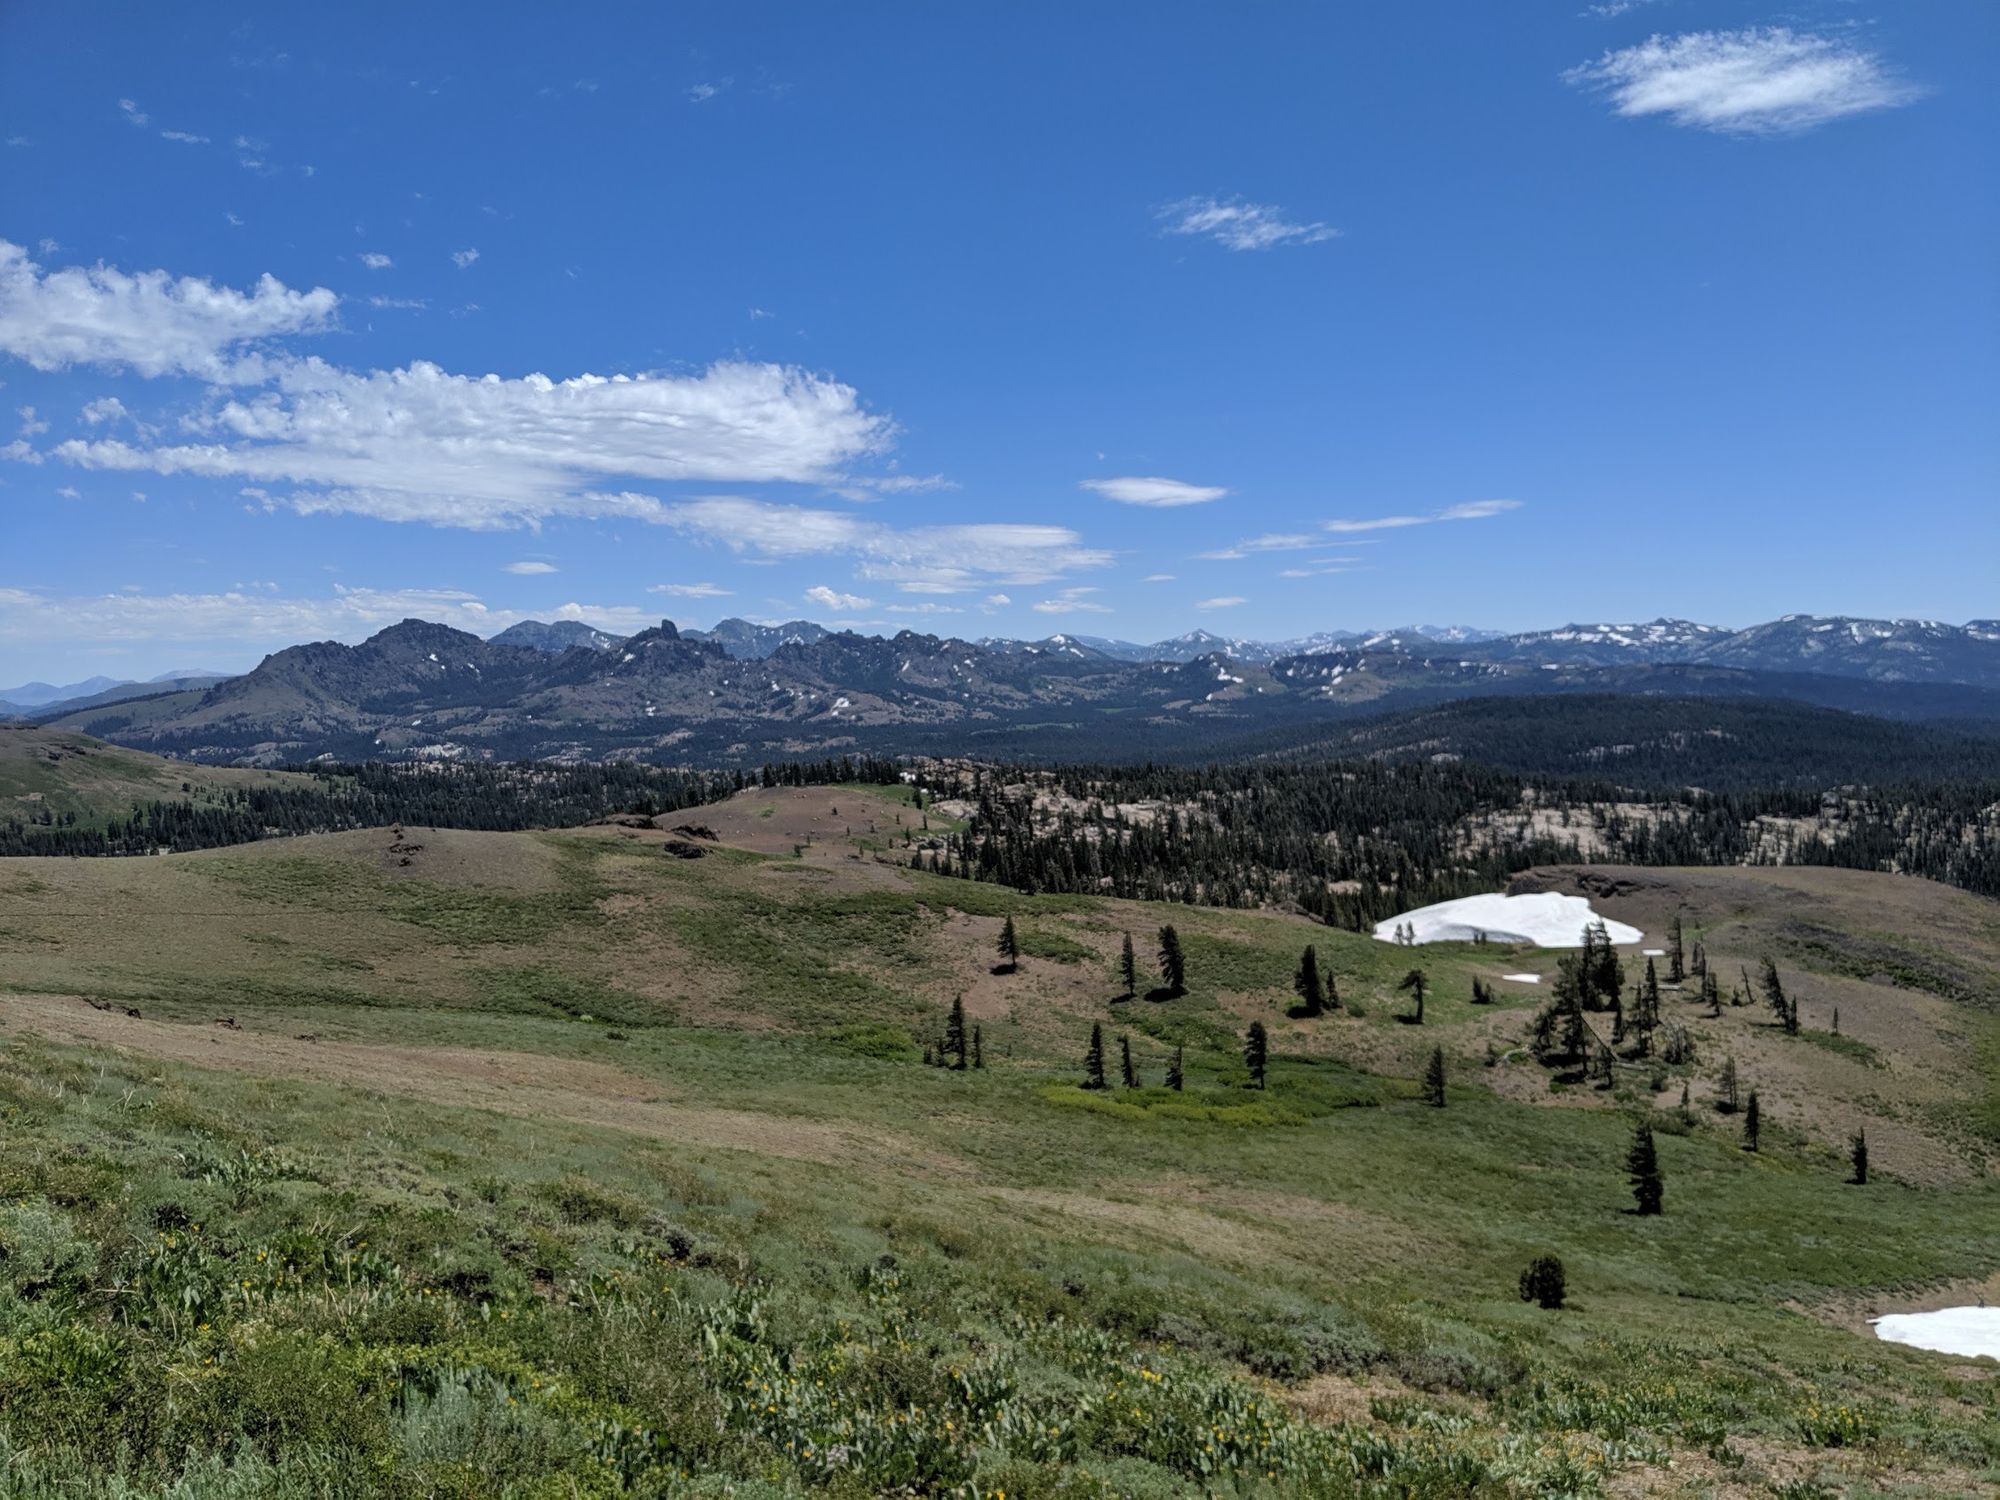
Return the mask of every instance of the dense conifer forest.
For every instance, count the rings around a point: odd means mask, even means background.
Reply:
[[[1331,924],[1359,929],[1410,907],[1495,888],[1516,872],[1541,864],[1585,860],[1653,866],[1782,863],[1896,870],[2000,896],[2000,786],[1939,783],[1836,793],[1781,788],[1714,794],[1685,790],[1645,798],[1608,783],[1526,777],[1465,764],[1344,764],[1181,767],[974,767],[925,778],[934,789],[972,804],[966,826],[920,857],[927,867],[1034,891],[1102,891],[1129,897],[1237,907],[1287,903]]]

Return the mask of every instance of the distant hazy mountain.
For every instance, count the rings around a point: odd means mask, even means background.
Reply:
[[[59,696],[36,702],[0,695],[0,717],[43,719],[125,700],[196,687],[205,687],[224,678],[222,673],[190,671],[164,674],[144,682],[97,678],[55,689]],[[29,688],[47,688],[48,684],[29,684]]]
[[[105,676],[96,676],[82,681],[63,685],[56,685],[39,681],[24,683],[14,687],[0,688],[0,700],[17,707],[28,708],[67,699],[88,696],[119,685],[123,680]]]

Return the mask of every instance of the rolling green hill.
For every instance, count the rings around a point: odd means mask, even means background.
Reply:
[[[1673,985],[1662,1006],[1693,1037],[1694,1061],[1620,1060],[1607,1091],[1552,1076],[1522,1046],[1555,955],[1466,944],[1404,950],[1279,914],[1022,893],[910,870],[881,852],[925,819],[901,788],[757,788],[698,811],[542,834],[370,830],[147,860],[0,860],[0,1464],[17,1492],[108,1493],[111,1475],[145,1491],[179,1477],[192,1493],[588,1494],[1383,1495],[1975,1493],[2000,1478],[2000,1385],[1990,1368],[1875,1342],[1866,1315],[1998,1294],[2000,908],[1923,882],[1842,870],[1550,870],[1536,875],[1655,935],[1677,913],[1722,973],[1773,956],[1802,1005],[1796,1038],[1747,1005],[1708,1014]],[[1653,1124],[1666,1177],[1666,1213],[1635,1217],[1622,1163],[1638,1120]],[[1308,942],[1338,980],[1339,1010],[1294,1017],[1291,976]],[[1717,1110],[1725,1060],[1764,1102],[1762,1151],[1741,1150],[1741,1117]],[[1568,1306],[1548,1312],[1515,1295],[1520,1271],[1549,1252],[1567,1265]],[[1186,994],[1148,995],[1160,924],[1175,924],[1190,965]],[[983,1067],[925,1067],[961,997]],[[1252,1021],[1270,1031],[1268,1087],[1251,1087],[1241,1041]],[[1078,1088],[1091,1027],[1105,1031],[1111,1088]],[[1864,1127],[1874,1152],[1868,1186],[1844,1185],[1846,1140]],[[1397,982],[1416,963],[1431,980],[1423,1026]],[[1116,962],[1129,931],[1147,972],[1128,998]],[[1446,1107],[1421,1097],[1433,1048],[1446,1065]],[[997,973],[996,939],[1011,916],[1023,958]],[[1129,1044],[1141,1087],[1119,1086],[1120,1043]]]

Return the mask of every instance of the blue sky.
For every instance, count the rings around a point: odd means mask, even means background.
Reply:
[[[1262,638],[1422,620],[1513,627],[1674,614],[1737,625],[1795,610],[1955,619],[2000,614],[2000,345],[1995,276],[2000,7],[1978,4],[1467,4],[1192,6],[7,7],[0,15],[0,681],[246,665],[295,639],[358,638],[409,613],[481,630],[567,613],[611,626],[797,616],[957,634],[1161,636],[1196,627]]]

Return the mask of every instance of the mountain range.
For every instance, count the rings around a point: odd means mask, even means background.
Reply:
[[[243,676],[47,706],[34,719],[199,761],[271,764],[332,756],[588,760],[615,757],[706,764],[858,750],[1118,757],[1200,754],[1258,740],[1307,736],[1333,719],[1468,698],[1569,692],[1787,699],[1899,718],[2000,721],[2000,621],[1955,625],[1797,616],[1738,631],[1665,619],[1642,625],[1581,625],[1511,635],[1413,630],[1259,644],[1196,633],[1148,646],[1060,634],[1040,641],[970,641],[908,631],[886,639],[797,621],[773,627],[729,620],[708,631],[680,631],[670,620],[626,638],[575,621],[519,623],[489,640],[428,621],[405,620],[354,646],[325,641],[279,650]]]

